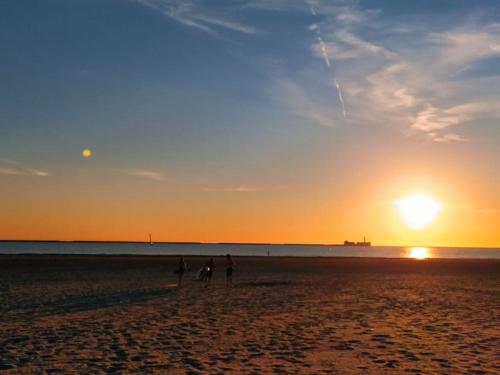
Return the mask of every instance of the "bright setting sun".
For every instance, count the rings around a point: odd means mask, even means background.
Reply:
[[[429,226],[434,220],[441,209],[441,204],[436,201],[430,196],[423,194],[413,194],[395,202],[399,209],[400,214],[405,223],[412,229],[423,229]]]

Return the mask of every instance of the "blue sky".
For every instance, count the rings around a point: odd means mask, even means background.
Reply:
[[[500,5],[495,1],[276,1],[186,1],[156,0],[98,1],[88,0],[5,1],[0,4],[0,131],[0,177],[17,187],[14,177],[52,179],[58,187],[70,186],[75,176],[83,173],[95,186],[105,183],[102,179],[141,179],[194,191],[247,192],[305,187],[310,182],[328,184],[353,170],[376,174],[378,170],[365,167],[373,161],[387,165],[390,158],[416,166],[418,172],[430,163],[466,164],[470,161],[487,166],[480,178],[487,181],[489,196],[498,186],[498,151],[500,107]],[[80,153],[85,146],[93,150],[92,160],[83,160]],[[305,188],[303,195],[311,194],[314,188]]]
[[[144,116],[137,119],[143,123],[169,122],[203,122],[194,112],[180,108],[197,105],[199,114],[209,109],[217,122],[233,122],[242,115],[241,110],[263,112],[289,120],[282,112],[288,110],[304,121],[326,126],[339,126],[371,121],[375,116],[379,122],[400,122],[400,132],[423,133],[437,142],[461,141],[467,138],[468,129],[458,131],[464,124],[484,115],[494,107],[497,94],[495,78],[500,72],[498,9],[495,2],[441,1],[424,1],[410,5],[385,1],[341,2],[186,2],[143,0],[137,1],[88,1],[4,2],[2,6],[2,68],[4,125],[8,133],[13,128],[44,128],[44,133],[71,128],[75,137],[96,136],[94,126],[99,130],[127,127],[120,113],[130,121],[141,110]],[[336,100],[335,78],[345,99],[346,119],[342,117],[341,103]],[[20,114],[18,104],[32,109]]]

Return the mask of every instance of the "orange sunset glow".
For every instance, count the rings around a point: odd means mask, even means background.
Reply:
[[[74,43],[55,43],[69,25],[56,32],[39,16],[41,35],[25,35],[16,43],[15,23],[2,66],[7,78],[0,138],[0,239],[28,240],[145,241],[151,232],[156,241],[303,243],[335,244],[367,238],[375,245],[489,247],[500,246],[500,194],[498,139],[498,90],[492,75],[499,65],[490,61],[498,56],[498,23],[458,26],[409,35],[392,18],[376,20],[375,13],[354,2],[346,7],[351,15],[339,20],[336,5],[321,5],[323,16],[301,1],[280,16],[298,15],[299,19],[243,26],[234,21],[253,6],[233,9],[235,20],[212,21],[229,10],[224,6],[199,6],[212,15],[194,21],[161,11],[173,7],[167,0],[143,0],[120,6],[125,18],[137,27],[136,32],[122,30],[84,37],[95,28],[82,24]],[[395,34],[393,40],[374,35],[363,21],[368,15]],[[296,34],[282,43],[268,37],[290,31]],[[106,5],[88,5],[88,9],[104,17]],[[280,7],[269,9],[254,4],[257,13],[277,12]],[[402,10],[388,1],[389,15]],[[119,47],[131,44],[127,59]],[[280,24],[285,32],[273,30]],[[54,4],[55,11],[66,12]]]
[[[398,244],[405,245],[424,244],[432,246],[494,246],[500,239],[496,228],[500,226],[498,213],[480,209],[489,203],[487,193],[472,200],[472,191],[479,191],[479,186],[467,186],[468,196],[450,182],[449,187],[433,185],[435,196],[445,197],[439,202],[439,211],[424,213],[424,225],[420,227],[421,213],[402,212],[400,205],[392,203],[409,197],[406,187],[413,179],[375,180],[368,184],[353,181],[354,189],[350,189],[347,182],[328,181],[325,176],[318,176],[317,186],[304,186],[293,190],[276,187],[267,191],[199,191],[189,186],[169,186],[162,181],[152,183],[129,180],[118,176],[101,176],[97,183],[91,171],[82,169],[73,181],[67,181],[65,190],[55,187],[48,181],[38,181],[27,190],[15,184],[3,187],[4,192],[17,195],[17,199],[4,202],[4,206],[10,214],[1,218],[0,237],[12,239],[106,240],[129,241],[144,241],[148,233],[153,233],[156,241],[248,242],[297,243],[338,243],[347,238],[360,238],[365,235],[378,244]]]

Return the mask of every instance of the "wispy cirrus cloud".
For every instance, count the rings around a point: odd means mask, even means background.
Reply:
[[[229,31],[246,34],[256,34],[262,31],[237,19],[247,11],[302,14],[303,19],[311,19],[308,27],[301,24],[304,40],[298,40],[297,45],[304,42],[309,46],[311,58],[298,69],[296,63],[290,70],[287,59],[283,59],[284,70],[272,72],[268,91],[273,99],[295,114],[311,122],[324,126],[337,126],[359,124],[393,127],[408,136],[420,136],[436,142],[452,142],[465,140],[462,129],[486,117],[500,118],[494,103],[499,102],[500,73],[492,74],[486,82],[474,74],[474,69],[488,59],[497,58],[500,65],[500,22],[483,21],[475,14],[470,16],[460,15],[460,19],[438,14],[428,18],[415,16],[411,14],[386,17],[382,9],[368,8],[358,1],[339,0],[255,0],[215,4],[201,0],[133,0],[186,26],[195,28],[214,35]],[[283,39],[288,36],[285,28],[296,27],[295,23],[283,23]],[[279,31],[280,24],[276,23],[271,26]]]
[[[328,58],[332,60],[344,60],[367,57],[377,55],[389,58],[393,56],[393,53],[387,49],[375,43],[369,42],[362,38],[347,30],[339,30],[330,34],[330,40],[327,45]],[[322,51],[325,47],[320,44],[316,43],[312,45],[313,52],[323,55]]]
[[[497,104],[500,99],[500,72],[492,73],[487,80],[471,73],[488,59],[498,59],[489,64],[500,64],[500,23],[473,20],[452,21],[448,18],[439,24],[435,22],[422,25],[423,20],[409,17],[397,19],[385,18],[381,10],[361,8],[358,2],[310,0],[307,4],[313,6],[313,22],[309,27],[309,31],[321,30],[321,35],[312,35],[309,42],[313,60],[299,71],[274,74],[272,95],[296,114],[318,124],[327,126],[358,123],[391,126],[410,136],[420,135],[436,142],[452,142],[466,140],[459,129],[472,125],[485,118],[500,119],[500,112]],[[349,118],[342,119],[335,112],[343,109],[334,103],[340,94],[349,106]],[[327,69],[318,69],[319,60],[326,62]],[[275,4],[267,10],[281,9]],[[308,81],[303,79],[304,75],[314,78]],[[264,8],[265,4],[259,3],[260,8]],[[338,90],[342,82],[342,93]]]
[[[139,169],[131,168],[133,169],[128,169],[124,171],[127,175],[135,177],[144,178],[156,181],[162,181],[166,180],[166,179],[165,175],[161,172],[151,170],[143,169]]]
[[[339,124],[341,112],[334,107],[325,102],[324,96],[307,90],[303,85],[284,75],[274,75],[271,82],[273,87],[270,90],[270,95],[276,101],[289,108],[294,114],[320,125],[330,127]]]
[[[434,40],[441,47],[439,59],[444,63],[461,68],[465,68],[471,63],[495,55],[500,57],[500,40],[499,36],[500,30],[500,24],[492,23],[474,29],[468,28],[457,28],[453,30],[430,34],[429,38]]]
[[[229,16],[228,14],[214,11],[213,6],[212,8],[204,7],[202,2],[198,1],[180,0],[135,0],[140,4],[159,12],[165,16],[186,26],[195,28],[211,34],[216,34],[220,30],[225,30],[248,34],[256,34],[260,32],[255,28],[236,21]]]
[[[438,142],[461,141],[465,139],[457,134],[449,132],[445,134],[439,133],[443,130],[448,130],[452,127],[472,120],[482,114],[486,114],[493,117],[500,118],[500,109],[496,103],[490,102],[472,102],[447,108],[436,108],[429,104],[417,114],[412,123],[411,128],[427,133],[433,139]]]
[[[267,11],[292,12],[302,12],[309,9],[310,5],[304,1],[274,0],[247,0],[243,1],[239,1],[242,8]]]
[[[17,161],[9,159],[0,159],[0,175],[23,176],[45,177],[50,176],[48,172],[30,167],[28,167],[21,163]]]

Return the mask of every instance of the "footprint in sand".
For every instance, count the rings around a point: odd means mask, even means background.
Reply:
[[[201,362],[194,358],[188,357],[184,358],[180,361],[185,365],[187,365],[193,367],[197,370],[202,370],[204,369],[204,365]]]
[[[342,341],[333,345],[332,348],[336,350],[343,351],[352,351],[353,349],[352,345],[348,342],[346,341]]]

